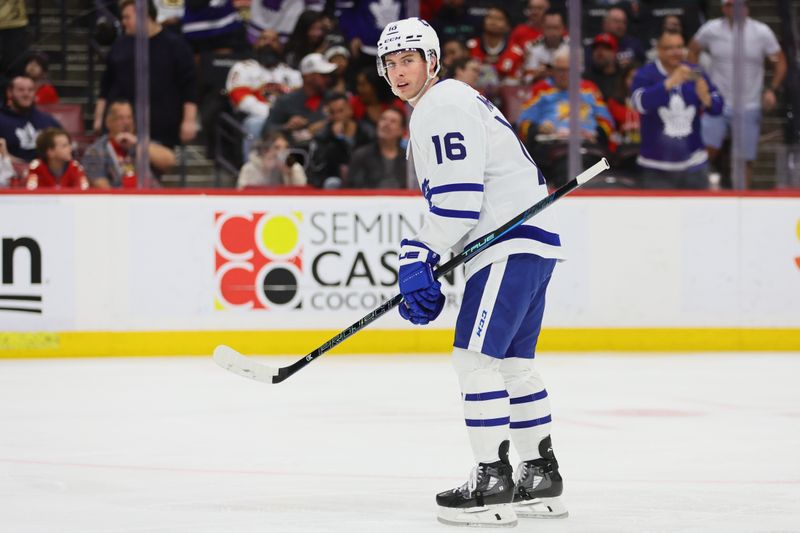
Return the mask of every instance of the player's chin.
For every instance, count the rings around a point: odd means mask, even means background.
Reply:
[[[409,97],[410,84],[403,85],[395,85],[393,93],[399,98],[404,101],[407,101]]]

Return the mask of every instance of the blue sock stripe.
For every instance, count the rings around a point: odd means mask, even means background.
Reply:
[[[510,421],[510,417],[501,417],[503,418],[485,419],[465,419],[466,425],[469,427],[489,427],[507,425]]]
[[[464,395],[464,401],[485,401],[509,397],[508,391],[504,390],[497,390],[499,391],[494,391],[478,393],[470,393]]]
[[[551,422],[551,416],[547,415],[546,417],[530,420],[514,422],[510,422],[510,429],[520,429],[533,427],[549,423]]]
[[[511,405],[533,402],[540,400],[548,396],[546,389],[543,389],[542,391],[532,394],[515,398],[511,398],[510,403]]]

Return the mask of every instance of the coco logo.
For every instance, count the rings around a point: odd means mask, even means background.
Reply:
[[[215,306],[216,310],[241,309],[273,309],[284,308],[293,309],[301,306],[299,283],[303,270],[303,252],[301,241],[302,214],[298,212],[284,213],[278,212],[228,213],[216,212],[215,217],[216,236],[215,249],[215,279],[216,289]]]
[[[37,241],[30,237],[21,237],[19,238],[2,238],[2,243],[0,247],[0,263],[2,267],[0,274],[0,291],[7,288],[18,289],[23,286],[32,294],[19,294],[17,289],[13,293],[6,293],[0,292],[0,311],[42,314],[42,296],[40,290],[42,282],[42,256],[41,249]],[[17,269],[22,265],[26,265],[25,258],[29,267],[27,275]]]

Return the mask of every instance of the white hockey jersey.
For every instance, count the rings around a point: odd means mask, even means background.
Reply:
[[[269,110],[269,104],[278,95],[286,93],[302,86],[302,77],[299,71],[293,69],[282,63],[271,69],[267,69],[255,60],[244,60],[234,64],[229,71],[226,82],[226,89],[228,93],[233,107],[238,111],[253,115],[267,117]]]
[[[449,249],[458,254],[466,246],[485,234],[496,229],[547,195],[548,191],[542,174],[502,113],[478,92],[460,81],[442,80],[430,88],[417,103],[410,119],[409,160],[413,162],[420,186],[429,206],[420,231],[414,238],[443,256]],[[561,244],[552,212],[545,211],[530,219],[468,262],[466,267],[468,277],[485,266],[513,254],[528,253],[547,258],[564,259]]]

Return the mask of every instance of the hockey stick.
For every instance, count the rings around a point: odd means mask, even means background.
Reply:
[[[277,384],[283,381],[316,359],[379,318],[399,304],[403,298],[402,294],[397,294],[347,328],[340,332],[303,358],[285,367],[275,368],[253,360],[224,345],[220,345],[214,350],[213,360],[223,368],[241,376],[265,383]],[[434,270],[435,277],[439,278],[449,273],[462,264],[490,246],[507,233],[543,210],[560,198],[568,194],[610,167],[606,159],[602,159],[566,184],[562,186],[497,229],[481,237],[465,250]]]

